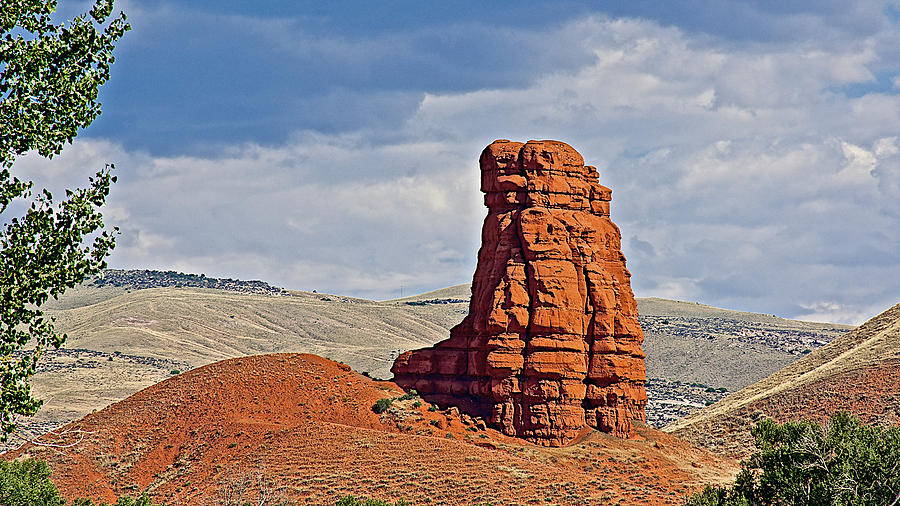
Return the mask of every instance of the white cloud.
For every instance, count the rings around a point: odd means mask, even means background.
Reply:
[[[412,141],[378,146],[359,136],[331,136],[309,133],[295,136],[288,143],[273,148],[254,145],[235,146],[214,157],[183,156],[157,157],[128,152],[108,141],[79,140],[51,163],[29,155],[16,164],[17,173],[34,179],[38,186],[83,186],[90,172],[81,169],[116,160],[119,182],[114,185],[104,211],[108,224],[121,228],[119,243],[110,260],[111,267],[183,269],[215,276],[262,279],[291,288],[307,288],[379,298],[394,296],[394,285],[402,281],[408,289],[428,290],[447,281],[461,282],[471,275],[482,212],[478,190],[477,164],[473,160],[437,143]]]
[[[877,139],[873,146],[873,153],[878,159],[892,156],[900,152],[897,145],[898,137],[896,136]]]
[[[872,174],[876,166],[877,160],[874,153],[859,146],[854,145],[847,142],[841,142],[841,147],[846,162],[840,174],[848,183],[859,182],[866,182],[873,179]]]
[[[854,306],[848,307],[842,304],[831,301],[824,301],[802,306],[805,312],[801,312],[794,316],[797,319],[806,321],[823,322],[863,322],[889,308],[882,305],[875,304],[864,307]]]
[[[590,17],[547,33],[528,79],[515,85],[463,92],[429,91],[399,130],[386,133],[374,127],[333,134],[300,131],[278,146],[236,145],[214,156],[154,157],[102,141],[80,140],[49,167],[26,158],[16,167],[44,182],[68,181],[72,170],[116,160],[121,180],[110,195],[110,219],[118,220],[125,236],[111,263],[117,266],[182,268],[211,275],[258,278],[281,285],[379,298],[396,297],[399,284],[424,290],[471,280],[483,211],[478,190],[477,156],[494,138],[567,140],[601,171],[601,182],[614,188],[613,217],[635,249],[625,241],[636,294],[662,296],[766,313],[857,322],[897,300],[899,276],[900,182],[896,125],[900,124],[900,96],[884,93],[847,97],[839,91],[843,85],[872,82],[875,65],[885,66],[885,34],[857,40],[791,43],[740,43],[691,34],[643,20]],[[548,65],[574,47],[593,57],[583,65]]]

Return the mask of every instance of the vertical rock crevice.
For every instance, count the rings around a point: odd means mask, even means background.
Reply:
[[[503,432],[543,445],[558,446],[571,442],[586,425],[623,437],[632,435],[632,420],[643,420],[646,405],[643,339],[625,260],[620,250],[620,231],[609,219],[610,189],[599,185],[596,169],[584,165],[583,158],[569,145],[556,141],[531,141],[524,143],[497,140],[485,149],[479,159],[487,209],[468,316],[450,332],[450,338],[430,348],[403,353],[392,367],[396,382],[406,388],[414,388],[429,401],[454,406],[486,419]]]

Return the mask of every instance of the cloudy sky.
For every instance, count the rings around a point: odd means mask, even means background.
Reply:
[[[859,323],[900,299],[900,1],[809,0],[804,2],[719,0],[600,2],[532,1],[509,2],[148,0],[118,1],[134,28],[120,44],[111,80],[101,93],[105,113],[54,161],[23,157],[14,170],[52,188],[85,184],[87,177],[106,162],[115,162],[118,176],[104,216],[122,229],[111,267],[171,269],[217,276],[264,280],[283,287],[382,299],[471,281],[485,211],[478,188],[477,157],[485,145],[498,138],[564,140],[578,149],[613,190],[612,217],[622,230],[624,250],[637,296],[658,296],[795,318]],[[60,1],[67,14],[87,10],[87,3]]]

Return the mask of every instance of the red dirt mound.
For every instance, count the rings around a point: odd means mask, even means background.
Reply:
[[[727,480],[735,471],[735,462],[716,457],[645,425],[638,425],[639,439],[623,440],[597,432],[586,433],[579,442],[563,448],[543,448],[484,428],[484,422],[458,413],[454,408],[441,412],[416,398],[395,400],[389,410],[377,415],[371,408],[380,399],[400,397],[405,393],[393,383],[372,381],[342,365],[311,354],[281,354],[246,357],[215,363],[166,380],[67,427],[70,432],[56,443],[74,442],[71,438],[85,437],[71,447],[53,447],[30,444],[4,455],[8,459],[27,456],[48,460],[53,470],[53,480],[65,495],[109,500],[147,490],[156,501],[178,504],[212,504],[226,490],[246,485],[251,489],[270,488],[286,499],[306,504],[332,504],[346,493],[390,500],[405,499],[414,504],[471,504],[490,501],[496,504],[610,504],[622,499],[627,504],[679,504],[683,495],[699,488],[703,482]]]

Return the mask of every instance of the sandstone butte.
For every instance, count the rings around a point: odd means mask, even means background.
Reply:
[[[562,446],[575,440],[588,426],[623,438],[633,435],[632,420],[645,421],[646,394],[643,337],[625,259],[620,249],[621,234],[609,216],[611,190],[599,184],[596,168],[584,165],[583,157],[568,144],[557,141],[530,141],[526,143],[498,140],[486,147],[480,157],[481,185],[488,214],[484,222],[469,311],[465,319],[450,331],[450,337],[430,348],[405,352],[393,364],[394,381],[405,389],[414,389],[433,404],[454,405],[475,416],[480,416],[502,432],[543,446]]]

